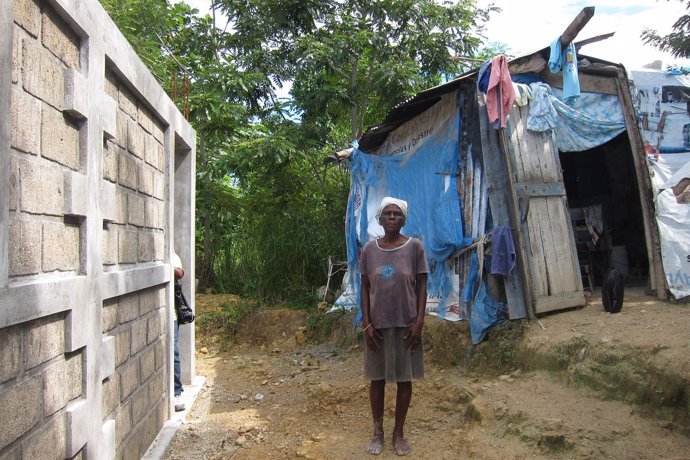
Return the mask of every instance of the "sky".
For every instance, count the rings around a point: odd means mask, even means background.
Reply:
[[[494,4],[502,9],[502,13],[494,13],[486,27],[486,37],[493,42],[500,42],[508,44],[513,55],[519,56],[531,53],[547,46],[564,32],[567,27],[583,8],[589,6],[595,6],[595,14],[578,35],[575,42],[607,33],[615,32],[614,36],[605,40],[582,47],[581,54],[589,55],[612,62],[623,64],[627,70],[637,70],[655,60],[662,60],[663,68],[671,64],[690,65],[690,59],[674,59],[670,54],[661,52],[652,46],[643,44],[640,35],[644,27],[655,29],[663,35],[671,31],[673,23],[684,14],[685,0],[605,0],[588,1],[567,0],[493,0]],[[490,0],[480,0],[480,5],[487,5]]]
[[[643,44],[640,35],[645,26],[654,29],[663,34],[669,33],[674,22],[684,13],[686,0],[597,0],[588,2],[577,0],[478,0],[479,5],[484,6],[491,2],[503,10],[499,13],[494,13],[485,29],[485,36],[488,42],[501,42],[510,46],[510,53],[516,56],[524,55],[546,47],[561,34],[584,7],[595,6],[595,14],[576,38],[577,41],[608,33],[615,32],[614,36],[600,42],[587,45],[581,49],[581,53],[623,65],[629,70],[637,70],[656,60],[661,60],[664,69],[667,65],[676,64],[690,67],[690,59],[674,59],[670,54],[661,52],[651,46]],[[209,10],[211,0],[184,0],[188,4],[198,9],[203,13]]]

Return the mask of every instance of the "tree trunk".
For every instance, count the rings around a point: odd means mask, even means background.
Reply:
[[[203,256],[201,262],[201,269],[199,275],[200,285],[205,288],[210,284],[212,277],[212,262],[213,258],[211,252],[212,243],[211,240],[211,213],[210,192],[210,180],[207,173],[203,175],[204,201],[204,206],[202,206],[203,218]],[[205,149],[205,132],[203,126],[199,132],[199,152],[203,171],[208,171],[208,160]]]

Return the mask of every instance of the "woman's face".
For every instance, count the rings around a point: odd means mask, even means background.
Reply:
[[[383,209],[379,218],[379,222],[386,232],[399,232],[405,223],[405,219],[404,215],[398,206],[393,204],[389,204]]]

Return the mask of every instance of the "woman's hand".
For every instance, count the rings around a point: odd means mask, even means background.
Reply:
[[[378,331],[378,330],[374,328],[372,324],[369,324],[364,331],[364,334],[367,345],[372,351],[377,352],[379,351],[381,342],[383,339],[382,335]]]
[[[423,322],[416,322],[411,326],[410,326],[407,333],[404,337],[404,339],[407,343],[407,347],[412,353],[416,348],[417,346],[421,344],[421,335],[423,326]]]

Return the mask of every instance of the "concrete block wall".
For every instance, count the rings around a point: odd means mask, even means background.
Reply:
[[[194,177],[195,133],[104,12],[97,0],[0,0],[0,108],[7,116],[0,118],[0,373],[0,459],[87,458],[141,458],[171,414],[173,297],[170,260],[175,249],[186,267],[184,286],[188,297],[193,300]],[[181,336],[183,382],[194,375],[193,326],[184,326]]]
[[[115,420],[115,450],[117,458],[136,457],[143,455],[169,416],[168,372],[166,366],[167,322],[166,295],[165,288],[155,287],[107,300],[103,303],[102,316],[103,335],[112,338],[114,354],[113,372],[103,381],[102,402],[102,421]]]

